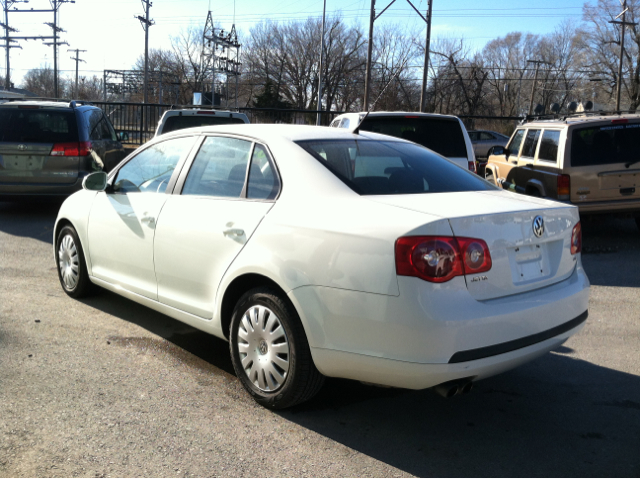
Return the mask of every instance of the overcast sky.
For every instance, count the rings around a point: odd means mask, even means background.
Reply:
[[[59,68],[63,75],[74,76],[75,70],[74,53],[66,50],[76,48],[88,51],[79,54],[87,63],[80,63],[80,76],[102,76],[104,69],[121,70],[130,69],[138,56],[144,52],[144,30],[135,16],[144,14],[141,0],[76,0],[60,5],[58,25],[67,32],[61,34],[62,40],[70,44],[59,46]],[[549,33],[565,18],[580,23],[583,0],[459,0],[434,0],[433,36],[463,36],[479,48],[492,39],[513,31]],[[204,25],[208,10],[212,11],[215,21],[225,29],[235,21],[238,32],[246,35],[255,23],[265,19],[281,22],[322,16],[323,0],[281,0],[277,2],[254,0],[236,0],[235,5],[233,0],[154,0],[150,12],[155,24],[150,30],[150,48],[170,48],[170,37],[191,26],[200,27]],[[46,64],[53,65],[53,48],[44,46],[40,40],[19,42],[23,49],[11,48],[12,81],[19,87],[23,75],[30,69]],[[15,36],[51,35],[51,29],[43,23],[53,21],[53,13],[9,12],[9,25],[20,30]],[[327,16],[339,12],[347,23],[357,23],[367,29],[371,0],[327,0]],[[400,24],[409,30],[424,27],[424,22],[405,0],[396,0],[395,4],[384,13],[376,23],[387,22]],[[29,0],[29,3],[15,3],[10,9],[51,9],[50,0]],[[414,4],[423,14],[426,8],[426,0],[413,0]],[[379,13],[390,0],[378,0],[376,7]],[[5,52],[2,48],[2,75],[6,72]]]

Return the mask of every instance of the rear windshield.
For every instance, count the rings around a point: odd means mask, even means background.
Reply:
[[[609,125],[576,129],[572,132],[571,161],[571,166],[583,166],[602,165],[618,163],[624,163],[640,159],[640,123],[631,123],[627,124]]]
[[[5,142],[44,143],[77,142],[79,137],[75,115],[73,111],[65,111],[46,109],[0,108],[0,141]]]
[[[465,139],[460,124],[457,119],[441,118],[415,117],[369,117],[363,122],[361,129],[406,139],[424,146],[448,158],[467,158]]]
[[[360,140],[320,140],[296,142],[304,149],[324,165],[359,195],[388,195],[492,190],[496,188],[476,175],[460,167],[424,148],[413,144],[390,141]]]
[[[245,123],[242,119],[236,118],[225,117],[205,115],[191,115],[187,116],[170,116],[166,121],[162,131],[164,133],[187,128],[216,125],[233,124],[241,124]]]

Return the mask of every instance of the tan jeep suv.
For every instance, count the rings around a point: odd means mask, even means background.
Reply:
[[[640,229],[640,114],[604,116],[586,115],[559,120],[532,121],[518,126],[505,148],[497,146],[490,150],[484,178],[499,186],[533,196],[540,196],[572,203],[579,207],[579,212],[588,214],[617,213],[634,216]]]

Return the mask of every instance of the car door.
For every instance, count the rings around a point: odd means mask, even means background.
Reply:
[[[511,170],[507,176],[507,181],[520,187],[524,187],[530,175],[535,159],[541,133],[541,129],[531,128],[526,131],[519,157],[509,157],[510,162],[516,166]]]
[[[166,191],[177,168],[189,152],[195,140],[194,136],[187,136],[156,143],[144,149],[122,166],[112,178],[106,191],[97,193],[91,208],[88,224],[88,242],[93,276],[128,290],[152,299],[157,299],[157,283],[154,270],[153,251],[153,244],[157,219],[168,196]]]
[[[161,213],[156,230],[155,247],[155,270],[158,281],[158,297],[160,302],[203,318],[211,319],[213,315],[213,306],[218,286],[226,270],[249,240],[261,221],[274,204],[280,185],[274,163],[265,146],[247,140],[228,137],[211,136],[205,138],[189,169],[184,169],[175,191],[168,199]]]
[[[488,159],[488,165],[486,172],[487,178],[493,178],[493,180],[506,180],[509,176],[517,164],[520,151],[526,133],[526,129],[517,129],[507,147],[509,155],[502,154],[500,155],[491,155]]]

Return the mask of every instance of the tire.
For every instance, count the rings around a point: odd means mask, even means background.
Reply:
[[[66,294],[73,298],[80,298],[89,295],[93,290],[93,285],[89,279],[82,247],[76,231],[72,226],[65,226],[60,231],[56,240],[56,259],[58,275],[61,285]]]
[[[234,310],[230,327],[230,350],[232,362],[238,378],[243,386],[256,402],[270,409],[284,409],[311,399],[323,386],[324,376],[315,368],[306,336],[298,315],[293,306],[286,297],[269,288],[257,288],[249,291],[240,298]]]

